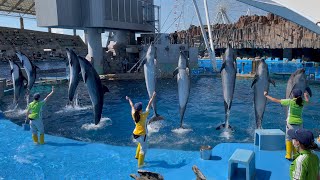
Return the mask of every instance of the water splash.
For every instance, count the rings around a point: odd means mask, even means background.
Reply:
[[[22,109],[16,108],[15,109],[11,109],[3,112],[7,117],[11,118],[20,117],[26,114],[27,110],[26,109]]]
[[[163,127],[162,122],[156,121],[158,122],[154,122],[148,125],[147,127],[148,131],[148,135],[152,135],[151,134],[159,132],[160,128],[162,128]]]
[[[232,130],[228,129],[223,129],[223,130],[220,135],[220,137],[225,138],[228,140],[232,138],[233,137],[233,133]]]
[[[58,114],[62,113],[66,113],[70,112],[79,111],[90,109],[93,107],[91,106],[82,106],[84,107],[70,105],[66,105],[63,109],[56,112],[54,112]]]
[[[194,130],[186,128],[177,128],[170,131],[174,132],[173,133],[181,135],[186,134]]]
[[[101,118],[100,122],[98,122],[100,123],[96,125],[93,123],[87,123],[82,125],[81,129],[88,130],[86,131],[93,130],[99,130],[105,128],[107,126],[111,126],[112,124],[112,120],[109,118]]]

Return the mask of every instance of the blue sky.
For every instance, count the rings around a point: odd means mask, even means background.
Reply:
[[[195,15],[195,9],[193,5],[192,0],[154,0],[155,4],[160,5],[161,7],[161,32],[168,33],[173,32],[177,30],[187,29],[191,24],[199,25],[198,19]],[[235,0],[207,0],[208,2],[209,14],[212,22],[220,6],[224,7],[231,21],[236,22],[241,15],[245,15],[249,7],[251,14],[265,14],[266,12],[257,9],[239,2]],[[0,26],[9,27],[19,28],[20,24],[19,17],[15,17],[0,15]],[[25,29],[29,29],[41,31],[47,31],[47,28],[43,28],[37,27],[36,19],[31,19],[25,18],[24,21]],[[204,9],[203,0],[197,0],[203,23],[206,24]],[[52,31],[57,33],[72,34],[73,32],[72,30],[62,29],[53,29]],[[102,35],[103,42],[103,46],[105,46],[106,40],[106,34]],[[80,30],[76,32],[83,38],[83,31]]]

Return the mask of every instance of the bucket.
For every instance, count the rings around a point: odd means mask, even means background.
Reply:
[[[210,160],[212,152],[212,147],[208,145],[204,146],[201,146],[200,151],[200,153],[201,159],[208,160]]]
[[[25,123],[22,124],[22,126],[23,130],[28,131],[30,130],[30,125],[29,122],[28,124],[26,120]]]

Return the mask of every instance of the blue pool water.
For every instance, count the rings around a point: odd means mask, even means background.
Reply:
[[[192,86],[185,116],[184,124],[187,130],[175,129],[179,127],[179,108],[177,94],[177,86],[176,79],[166,79],[158,80],[157,85],[157,97],[158,111],[166,120],[154,123],[149,127],[150,133],[149,143],[150,147],[157,148],[188,150],[198,150],[200,146],[205,144],[214,145],[223,142],[253,142],[253,132],[255,128],[255,122],[253,110],[253,93],[250,87],[253,79],[237,79],[233,105],[231,109],[230,124],[235,130],[232,134],[227,134],[214,130],[217,126],[224,122],[224,109],[221,85],[221,79],[216,77],[208,77],[194,76],[192,79]],[[56,86],[56,92],[48,102],[44,110],[44,115],[45,131],[50,134],[90,142],[99,142],[113,145],[128,146],[134,146],[131,135],[134,128],[134,124],[131,118],[129,105],[125,98],[126,95],[130,96],[134,102],[141,101],[145,104],[147,103],[147,93],[144,80],[134,80],[132,81],[111,81],[106,83],[111,92],[106,94],[104,99],[103,118],[101,125],[97,127],[93,126],[93,117],[90,100],[85,86],[81,83],[78,88],[81,93],[79,94],[80,107],[76,109],[70,107],[66,107],[67,101],[67,84]],[[320,101],[320,95],[316,92],[320,92],[320,88],[318,84],[312,84],[310,85],[314,95],[311,99],[313,102],[305,108],[304,117],[305,127],[313,130],[318,136],[318,131],[320,115],[319,109]],[[285,129],[285,109],[279,105],[275,103],[268,102],[263,123],[263,128],[274,128]],[[20,125],[24,121],[25,114],[22,109],[26,106],[25,102],[21,103],[18,110],[14,112],[6,112],[12,101],[12,95],[6,97],[0,105],[1,110],[5,112],[5,117]],[[286,80],[280,79],[276,79],[276,87],[270,86],[270,95],[279,98],[284,98],[286,86]],[[43,98],[51,90],[51,86],[36,86],[32,92],[40,91]]]

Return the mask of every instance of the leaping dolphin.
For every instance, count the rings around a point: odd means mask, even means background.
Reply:
[[[81,70],[79,62],[78,57],[73,50],[66,48],[68,60],[69,62],[70,75],[69,80],[69,84],[68,93],[69,101],[73,101],[73,100],[75,93],[77,87],[80,79],[79,76]]]
[[[269,76],[268,66],[265,62],[265,59],[261,59],[256,71],[256,74],[252,83],[251,88],[254,87],[254,106],[255,112],[256,128],[261,130],[262,126],[262,122],[265,109],[267,100],[264,94],[264,91],[268,92],[269,88],[269,83],[272,83],[275,87],[275,83]]]
[[[24,68],[26,72],[28,81],[27,88],[28,92],[31,91],[31,87],[32,88],[34,83],[36,79],[36,68],[39,68],[33,64],[28,58],[28,57],[24,55],[24,54],[20,52],[16,52],[16,54],[18,57]]]
[[[156,80],[155,57],[155,52],[156,50],[153,44],[151,44],[148,49],[146,53],[146,60],[144,66],[144,72],[146,85],[149,97],[150,99],[152,96],[153,92],[155,92],[156,86]],[[154,99],[152,103],[152,107],[154,111],[154,115],[153,116],[149,122],[151,122],[157,120],[164,119],[157,113],[156,106],[156,99]]]
[[[216,130],[220,130],[222,128],[232,129],[231,128],[230,124],[229,126],[229,121],[230,111],[232,103],[235,86],[236,76],[237,70],[237,66],[235,54],[230,44],[229,44],[227,49],[223,58],[223,63],[220,71],[222,80],[223,95],[224,99],[225,115],[225,123],[217,127]]]
[[[94,121],[96,126],[100,121],[102,112],[103,104],[103,100],[104,94],[105,92],[109,92],[109,89],[101,84],[101,81],[99,76],[89,61],[84,58],[80,56],[78,56],[79,62],[81,69],[82,78],[88,89],[89,95],[93,106],[94,112]]]
[[[19,65],[14,62],[13,60],[9,60],[10,65],[11,69],[12,83],[13,81],[14,94],[13,105],[16,106],[21,95],[25,88],[26,88],[24,84],[24,80],[26,80],[22,73],[22,72]]]
[[[182,128],[184,115],[188,101],[190,90],[190,76],[189,65],[188,60],[183,53],[183,52],[180,51],[178,66],[173,73],[173,76],[176,76],[177,74],[178,92],[179,99],[180,115],[180,128]]]
[[[307,91],[311,98],[312,94],[312,92],[308,84],[305,73],[305,69],[301,68],[301,69],[296,70],[290,77],[287,84],[286,93],[286,98],[293,98],[293,96],[292,91],[295,89],[300,89],[303,93],[306,91]],[[288,114],[288,108],[286,108],[286,114]]]

